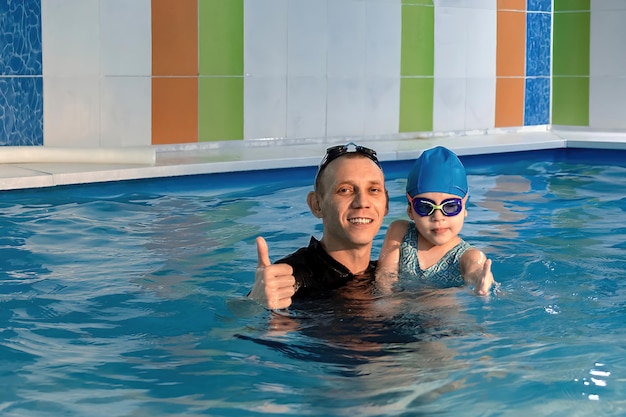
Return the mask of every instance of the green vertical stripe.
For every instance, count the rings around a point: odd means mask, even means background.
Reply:
[[[199,48],[199,74],[207,76],[216,75],[243,76],[243,0],[204,0],[199,2],[199,38],[198,42]]]
[[[554,12],[567,11],[590,11],[590,0],[554,0]],[[599,0],[604,1],[606,0]]]
[[[434,7],[431,1],[403,0],[402,11],[402,32],[400,100],[400,115],[399,132],[426,131],[432,131],[434,72]]]
[[[432,131],[433,127],[433,109],[434,77],[426,77],[418,78],[402,77],[400,84],[400,119],[399,132],[415,132]]]
[[[589,77],[555,77],[553,80],[553,97],[552,124],[557,125],[564,125],[585,126],[589,126]]]
[[[434,76],[434,7],[422,6],[402,5],[402,30],[401,34],[402,38],[401,55],[401,76]]]
[[[244,64],[243,59],[244,11],[244,0],[203,0],[199,2],[199,40],[199,88],[198,97],[199,141],[207,141],[243,139],[243,80]]]
[[[590,12],[583,12],[573,13],[569,13],[554,13],[554,20],[553,45],[553,75],[558,76],[570,76],[574,75],[581,76],[589,76],[590,48]]]
[[[243,139],[243,110],[244,84],[243,77],[200,77],[199,82],[199,142]]]
[[[555,7],[553,33],[553,43],[552,94],[553,98],[552,107],[552,124],[563,125],[589,126],[589,87],[590,65],[590,20],[589,1],[578,1],[572,2],[568,0],[568,3],[555,2]],[[574,11],[570,8],[575,4],[587,11]],[[565,12],[555,10],[563,10],[565,4],[569,5]]]

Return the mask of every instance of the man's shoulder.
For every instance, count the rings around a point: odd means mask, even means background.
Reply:
[[[292,266],[306,264],[319,257],[320,246],[319,245],[319,241],[312,236],[309,245],[305,247],[300,248],[294,252],[280,259],[275,263],[286,263],[292,265]]]

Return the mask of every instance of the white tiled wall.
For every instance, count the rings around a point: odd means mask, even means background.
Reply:
[[[592,0],[591,6],[590,69],[589,125],[593,128],[600,129],[626,129],[626,69],[626,55],[624,47],[626,40],[626,2],[622,0]]]
[[[433,123],[433,129],[440,132],[485,129],[494,127],[496,56],[496,1],[469,2],[448,0],[435,2],[439,7],[435,8],[435,68]]]
[[[402,0],[244,0],[244,138],[318,138],[397,133],[399,124]],[[151,0],[44,0],[42,4],[44,99],[44,137],[46,146],[125,146],[148,145],[151,141]],[[436,132],[463,131],[489,128],[494,126],[497,0],[435,0],[435,70],[433,124]],[[590,123],[595,128],[626,128],[622,109],[626,108],[626,54],[622,53],[626,37],[626,0],[592,0],[591,33]]]
[[[245,28],[244,41],[245,82],[244,135],[246,139],[263,137],[314,138],[328,136],[335,137],[398,132],[401,25],[401,0],[249,0],[244,3]]]
[[[93,147],[148,145],[151,140],[151,101],[150,97],[151,49],[150,0],[134,0],[130,2],[123,0],[48,0],[42,2],[43,72],[44,80],[44,146],[56,146]]]

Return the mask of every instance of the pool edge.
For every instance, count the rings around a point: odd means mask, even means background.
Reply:
[[[39,161],[0,164],[0,190],[10,190],[115,181],[248,171],[316,166],[330,141],[301,142],[287,145],[279,145],[271,141],[260,142],[253,141],[236,145],[221,146],[170,148],[151,148],[155,155],[153,164],[124,161],[126,163],[90,163],[86,161],[52,162]],[[469,136],[461,135],[455,136],[367,141],[359,142],[377,149],[380,161],[398,161],[416,159],[423,150],[436,145],[447,146],[460,156],[568,148],[626,150],[626,135],[622,132],[593,132],[562,129],[553,129],[548,131],[510,132]]]

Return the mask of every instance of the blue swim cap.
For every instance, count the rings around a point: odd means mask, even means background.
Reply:
[[[451,194],[464,198],[468,192],[468,187],[465,169],[458,157],[451,151],[444,147],[439,146],[424,151],[412,166],[407,179],[406,190],[408,194],[412,197],[419,194],[430,192],[437,192]]]

